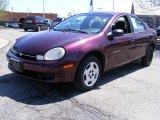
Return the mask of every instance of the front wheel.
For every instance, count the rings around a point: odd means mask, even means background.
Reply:
[[[79,66],[76,72],[76,75],[74,83],[75,83],[76,88],[80,90],[81,91],[86,91],[90,90],[94,87],[101,75],[101,66],[100,62],[98,58],[93,56],[89,56],[91,57],[88,57],[84,60],[82,62]]]
[[[151,63],[153,58],[153,47],[149,46],[145,56],[141,58],[141,64],[146,67],[150,66]]]

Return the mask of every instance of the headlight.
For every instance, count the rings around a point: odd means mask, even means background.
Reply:
[[[44,60],[57,60],[61,58],[65,55],[65,51],[64,48],[58,47],[56,48],[54,48],[46,52],[44,56]]]

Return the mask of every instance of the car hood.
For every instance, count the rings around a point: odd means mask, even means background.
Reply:
[[[40,32],[32,34],[19,38],[14,46],[18,51],[23,53],[26,54],[35,55],[39,54],[43,55],[44,54],[49,50],[56,47],[63,47],[63,46],[72,42],[86,38],[92,36],[89,34],[79,33],[73,32],[69,32],[53,31],[44,31]]]

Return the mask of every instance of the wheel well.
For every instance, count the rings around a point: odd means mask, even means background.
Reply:
[[[94,56],[98,58],[100,60],[101,66],[101,70],[102,72],[100,73],[103,73],[105,68],[105,58],[103,54],[101,52],[97,51],[92,51],[94,52],[91,52],[87,54],[81,59],[80,63],[86,58],[90,56]]]

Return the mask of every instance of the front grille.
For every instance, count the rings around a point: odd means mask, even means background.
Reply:
[[[11,50],[12,53],[16,56],[23,59],[30,60],[34,60],[35,61],[36,60],[36,56],[27,54],[25,54],[21,52],[15,47],[14,46]]]
[[[24,54],[22,53],[17,53],[15,54],[18,58],[19,57],[23,59],[30,60],[36,60],[36,56]]]
[[[54,79],[55,77],[54,73],[48,73],[38,72],[27,70],[25,70],[25,69],[21,72],[16,71],[11,65],[12,64],[8,64],[8,66],[10,69],[11,70],[16,73],[25,77],[32,78],[33,79],[42,80],[49,81]]]

